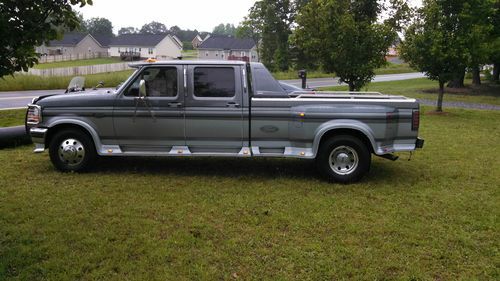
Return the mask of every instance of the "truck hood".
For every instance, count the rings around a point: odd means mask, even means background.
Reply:
[[[93,107],[112,106],[117,95],[115,92],[105,89],[98,90],[63,94],[41,96],[33,102],[39,106],[46,107]]]

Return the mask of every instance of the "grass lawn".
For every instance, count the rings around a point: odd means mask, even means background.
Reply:
[[[438,82],[425,78],[421,78],[417,79],[405,80],[400,81],[382,82],[371,83],[362,89],[362,91],[378,91],[386,94],[401,95],[409,97],[432,100],[436,101],[438,94]],[[479,87],[471,86],[471,80],[466,80],[466,88],[462,89],[454,89],[446,88],[445,90],[444,101],[467,102],[500,105],[500,85],[485,82]],[[336,86],[332,87],[323,88],[320,90],[348,90],[348,86]]]
[[[14,110],[0,110],[0,128],[3,127],[16,126],[20,125],[24,125],[24,121],[26,112],[26,109],[18,109]]]
[[[64,89],[66,89],[72,77],[43,77],[31,75],[15,75],[14,77],[10,76],[6,76],[0,79],[0,91],[11,91],[34,90]],[[114,87],[128,78],[133,72],[133,70],[128,70],[119,72],[103,73],[84,76],[86,79],[86,86],[89,88],[93,87],[101,81],[105,81],[105,87]]]
[[[32,146],[1,150],[0,156],[0,280],[219,280],[223,279],[296,280],[498,280],[500,276],[499,250],[500,178],[500,112],[449,109],[449,115],[422,115],[421,135],[426,141],[425,148],[414,155],[412,161],[406,161],[407,153],[397,163],[375,157],[369,175],[360,183],[349,185],[330,184],[318,177],[312,162],[299,160],[195,158],[122,158],[102,159],[90,174],[64,174],[54,171],[47,154],[33,155]]]
[[[196,50],[186,50],[182,51],[183,60],[197,60],[198,58],[198,51]]]
[[[44,63],[38,64],[33,67],[36,69],[41,69],[58,68],[69,67],[86,66],[90,65],[109,64],[123,62],[118,58],[114,58],[110,57],[108,58],[102,58],[88,59],[82,60],[64,61],[58,62]]]

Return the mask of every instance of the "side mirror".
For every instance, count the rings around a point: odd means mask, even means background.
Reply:
[[[139,97],[145,97],[147,96],[146,87],[146,83],[144,79],[142,79],[141,81],[140,79],[139,88]]]

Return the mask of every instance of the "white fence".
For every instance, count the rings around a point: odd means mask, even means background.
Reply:
[[[131,62],[125,62],[123,63],[105,64],[74,67],[57,68],[43,69],[29,69],[28,72],[24,72],[24,74],[28,74],[47,77],[48,76],[77,76],[95,74],[109,72],[115,72],[119,71],[130,70],[129,63]]]
[[[109,53],[105,52],[95,52],[93,53],[82,53],[66,55],[44,55],[39,58],[39,63],[47,63],[65,61],[79,60],[88,59],[101,58],[105,58],[109,57]]]

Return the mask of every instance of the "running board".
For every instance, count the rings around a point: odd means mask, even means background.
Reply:
[[[376,155],[382,158],[387,159],[393,161],[395,161],[399,159],[399,156],[397,156],[393,154],[385,154],[381,155]]]

